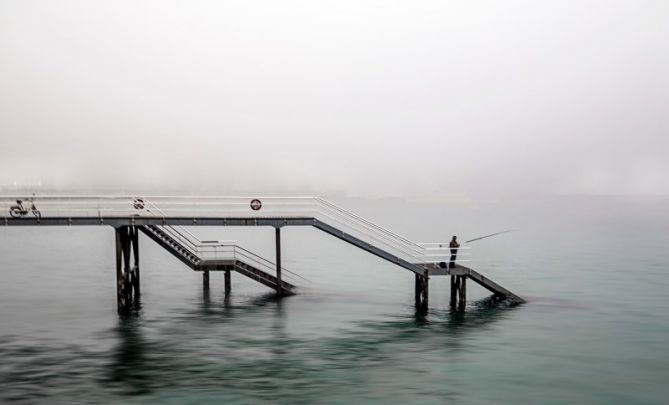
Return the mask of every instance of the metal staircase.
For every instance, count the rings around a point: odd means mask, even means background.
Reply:
[[[140,231],[165,249],[178,259],[195,271],[235,271],[260,283],[276,290],[278,285],[278,279],[265,270],[271,270],[273,263],[236,245],[230,244],[212,244],[202,243],[193,236],[171,226],[144,225],[137,227]],[[284,294],[293,294],[296,286],[281,279],[281,289]],[[282,271],[290,273],[287,269]]]
[[[192,269],[197,270],[198,266],[202,261],[200,257],[159,227],[154,225],[139,226],[139,230],[151,239],[157,243],[181,261]]]

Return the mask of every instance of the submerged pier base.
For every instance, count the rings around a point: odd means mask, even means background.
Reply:
[[[131,309],[133,301],[138,301],[140,294],[139,246],[138,241],[138,229],[134,226],[121,226],[115,228],[116,244],[116,273],[117,295],[117,310],[119,314],[127,313]]]

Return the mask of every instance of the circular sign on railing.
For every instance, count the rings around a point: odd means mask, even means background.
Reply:
[[[257,211],[261,209],[262,205],[261,201],[258,199],[254,199],[250,201],[250,206],[252,210]]]
[[[141,198],[135,198],[133,203],[133,207],[138,210],[140,210],[144,209],[145,205],[144,200]]]

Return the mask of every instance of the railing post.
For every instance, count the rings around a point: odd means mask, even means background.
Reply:
[[[278,294],[282,294],[281,267],[281,227],[277,226],[275,229],[275,238],[276,260],[276,273],[277,283],[276,290]]]

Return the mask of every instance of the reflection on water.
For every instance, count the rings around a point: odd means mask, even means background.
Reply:
[[[139,312],[120,319],[116,330],[117,344],[106,374],[100,383],[106,388],[124,395],[146,395],[155,390],[172,389],[182,386],[186,389],[206,392],[223,390],[222,395],[242,396],[270,400],[279,392],[285,391],[283,400],[316,400],[319,387],[331,386],[333,374],[337,383],[350,389],[364,387],[373,378],[386,378],[392,383],[395,369],[384,370],[384,366],[393,364],[398,352],[411,353],[448,348],[466,351],[467,331],[479,333],[482,327],[503,318],[510,309],[492,298],[474,302],[466,315],[456,311],[413,312],[413,316],[395,316],[383,321],[359,321],[349,331],[342,331],[333,337],[311,341],[291,334],[286,330],[284,300],[270,293],[232,304],[231,296],[225,296],[221,302],[212,302],[210,290],[203,289],[202,304],[197,311],[187,311],[172,320],[183,323],[171,332],[180,336],[172,336],[164,331],[151,339],[145,336],[148,325]],[[236,335],[204,336],[192,333],[202,325],[226,324],[235,328],[235,318],[253,318],[262,315],[266,328],[245,331]],[[196,345],[179,344],[184,338],[200,340]],[[452,387],[443,393],[446,397],[457,397],[457,391]],[[378,368],[376,377],[359,371]]]
[[[151,391],[151,383],[149,380],[152,365],[148,356],[149,352],[149,348],[147,343],[142,334],[140,315],[133,314],[119,319],[119,324],[116,330],[118,341],[117,347],[114,351],[113,359],[110,365],[108,378],[105,382],[111,387],[119,387],[124,390],[127,394],[143,394]]]
[[[521,306],[512,305],[505,301],[501,301],[493,296],[491,296],[469,303],[465,313],[452,309],[449,310],[446,324],[448,333],[460,334],[472,329],[478,330],[486,325],[510,315],[509,312],[517,309]]]
[[[159,402],[167,398],[177,401],[248,403],[262,401],[282,403],[404,402],[441,403],[445,401],[467,402],[474,394],[481,400],[495,395],[492,390],[474,391],[474,382],[492,372],[509,378],[508,382],[523,391],[523,379],[513,382],[524,371],[510,360],[518,351],[505,355],[504,348],[517,343],[501,332],[508,329],[504,324],[513,321],[518,313],[527,312],[529,306],[509,307],[492,299],[471,302],[466,314],[432,306],[426,314],[416,313],[411,305],[391,314],[379,314],[356,321],[338,322],[333,328],[328,320],[316,320],[326,331],[317,333],[296,314],[307,304],[309,311],[325,310],[299,297],[277,298],[273,293],[226,296],[203,290],[197,300],[167,312],[149,316],[144,308],[116,321],[117,325],[98,335],[95,350],[77,344],[65,345],[58,341],[41,340],[23,341],[16,337],[6,337],[0,343],[2,400],[19,399],[38,402],[46,398],[70,402],[90,402],[93,397],[102,402],[136,400]]]
[[[172,321],[183,322],[175,337],[163,332],[158,339],[151,340],[145,336],[145,329],[149,326],[143,318],[141,310],[119,318],[118,326],[114,331],[118,341],[106,377],[101,381],[104,386],[125,395],[136,395],[149,394],[156,389],[173,388],[182,384],[189,387],[205,389],[219,386],[224,380],[245,379],[247,373],[256,378],[254,370],[248,365],[233,363],[240,358],[227,359],[213,356],[220,352],[216,345],[234,346],[241,344],[212,333],[201,337],[193,332],[203,325],[213,326],[234,321],[237,316],[252,317],[261,312],[263,317],[270,315],[269,327],[264,331],[267,335],[262,341],[254,341],[253,336],[248,336],[246,343],[239,350],[264,349],[269,356],[263,360],[262,371],[268,379],[274,372],[279,377],[290,354],[289,348],[295,344],[285,332],[283,299],[270,292],[235,304],[227,294],[221,303],[212,302],[210,289],[202,288],[202,305],[196,310],[186,310]],[[195,347],[201,350],[203,344],[211,345],[212,358],[207,356],[196,361],[185,354],[189,348],[175,344],[185,336],[203,340]],[[266,385],[257,388],[268,389]],[[202,358],[197,352],[192,354]]]
[[[369,384],[392,387],[400,375],[414,374],[417,382],[424,374],[423,367],[435,364],[433,357],[444,350],[467,350],[467,332],[479,332],[485,325],[504,318],[509,309],[491,305],[484,301],[475,303],[466,315],[449,311],[433,311],[418,316],[408,308],[407,314],[390,316],[381,321],[359,321],[327,337],[307,338],[287,328],[286,303],[295,298],[278,298],[272,293],[236,300],[229,296],[216,300],[204,289],[200,306],[157,319],[146,319],[141,309],[117,320],[117,325],[100,338],[113,344],[108,352],[88,352],[77,346],[62,346],[46,341],[24,345],[4,341],[0,346],[5,365],[0,378],[1,386],[11,388],[2,392],[2,398],[40,399],[67,392],[71,400],[84,402],[93,392],[97,398],[112,400],[119,397],[159,398],[165,391],[188,392],[191,399],[250,398],[288,402],[318,402],[322,390],[328,390],[330,398],[350,399],[353,394],[372,400],[389,397],[380,391],[371,396],[363,391]],[[454,398],[460,395],[456,386],[442,385],[433,394],[441,398]]]

